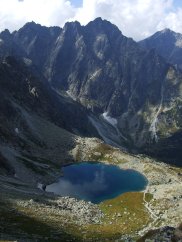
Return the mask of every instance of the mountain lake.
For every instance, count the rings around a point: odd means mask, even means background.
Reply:
[[[146,178],[140,173],[134,170],[128,169],[121,169],[117,166],[113,165],[107,165],[102,163],[94,162],[81,162],[83,163],[74,164],[63,167],[63,173],[64,175],[60,177],[58,181],[54,183],[47,186],[46,191],[55,193],[57,195],[74,197],[78,199],[82,199],[94,203],[99,203],[105,200],[114,198],[124,193],[134,191],[141,191],[145,189],[148,182]]]

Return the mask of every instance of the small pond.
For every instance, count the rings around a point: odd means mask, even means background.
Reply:
[[[147,179],[140,173],[133,170],[123,170],[116,166],[112,165],[108,165],[101,163],[84,162],[63,167],[63,172],[64,176],[60,177],[60,178],[57,182],[47,186],[45,191],[53,192],[58,195],[74,197],[95,203],[99,203],[105,200],[113,198],[123,193],[133,191],[140,191],[144,189],[147,185]]]

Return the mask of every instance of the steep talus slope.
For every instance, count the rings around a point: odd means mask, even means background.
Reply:
[[[0,104],[0,108],[1,112],[0,117],[0,166],[4,172],[16,173],[23,179],[36,180],[36,172],[40,173],[44,176],[51,171],[48,170],[49,164],[47,164],[47,168],[40,172],[42,166],[36,170],[37,165],[42,161],[40,160],[35,163],[36,157],[41,157],[43,163],[51,162],[61,164],[68,162],[74,158],[69,153],[75,146],[75,142],[76,136],[72,134],[73,132],[82,135],[97,135],[96,131],[87,118],[87,111],[78,104],[74,102],[68,97],[56,96],[44,79],[39,79],[27,68],[23,62],[18,61],[11,57],[7,57],[4,61],[0,63],[0,93],[1,97]],[[58,171],[60,165],[57,165]],[[30,172],[34,173],[29,176]]]
[[[1,89],[2,97],[6,98],[8,102],[2,103],[2,110],[7,111],[7,109],[3,109],[3,105],[8,105],[10,101],[15,102],[22,107],[29,110],[30,112],[35,113],[52,122],[70,131],[77,129],[80,134],[84,134],[91,135],[94,131],[91,126],[89,127],[87,116],[87,110],[77,103],[73,101],[68,97],[63,96],[59,94],[56,95],[54,91],[50,87],[46,80],[42,77],[37,77],[23,62],[17,61],[13,58],[9,57],[2,61],[0,68],[1,74]],[[82,119],[82,121],[86,126],[81,127],[79,120]],[[6,116],[11,115],[14,113],[8,112]],[[74,121],[73,123],[72,116],[74,116]],[[89,133],[89,129],[93,131]],[[0,100],[3,102],[4,99]],[[8,99],[9,96],[12,97]]]

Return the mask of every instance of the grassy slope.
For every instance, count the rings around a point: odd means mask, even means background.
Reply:
[[[85,227],[85,237],[87,238],[92,237],[99,241],[105,241],[107,238],[110,241],[115,241],[115,239],[118,239],[127,234],[136,235],[137,231],[138,231],[150,221],[150,217],[143,203],[143,192],[132,192],[130,193],[126,193],[113,199],[105,201],[99,205],[105,216],[103,220],[103,224],[99,225],[89,225]]]

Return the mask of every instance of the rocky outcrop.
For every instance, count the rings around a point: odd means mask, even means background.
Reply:
[[[165,241],[180,242],[182,239],[182,232],[181,225],[177,228],[167,226],[159,229],[157,230],[152,230],[147,233],[144,237],[138,240],[138,242],[154,242],[156,241],[161,242]]]

